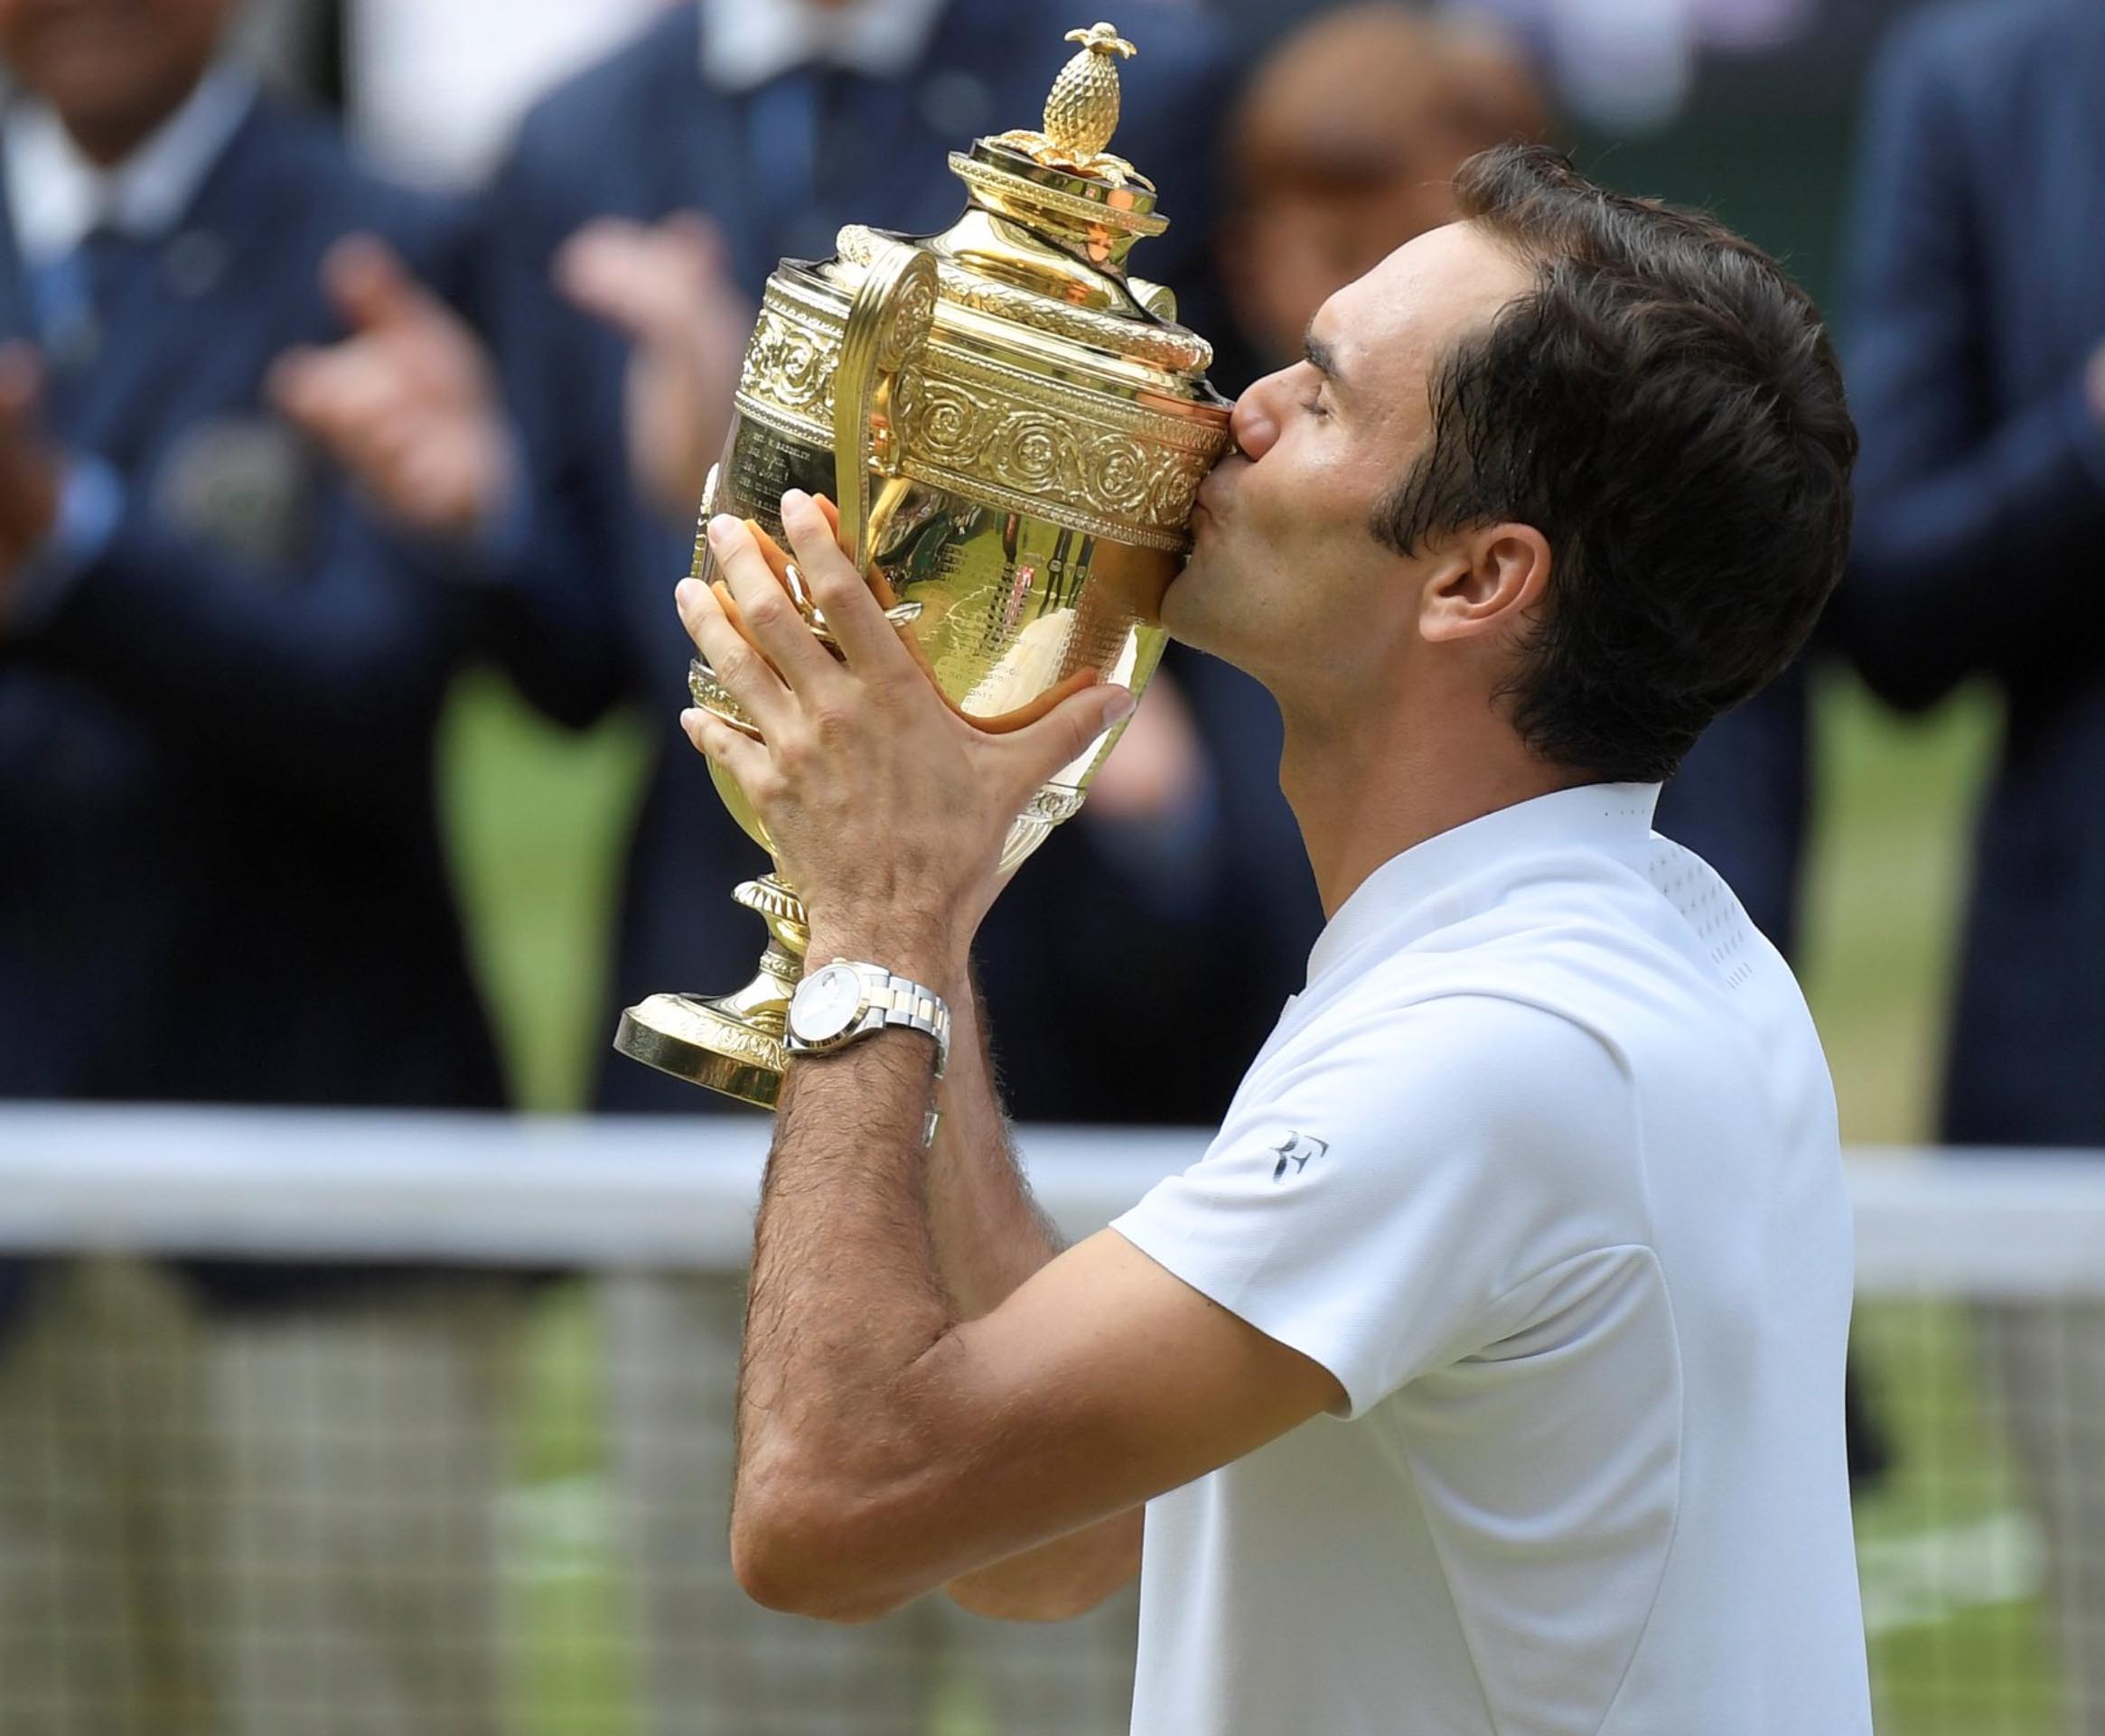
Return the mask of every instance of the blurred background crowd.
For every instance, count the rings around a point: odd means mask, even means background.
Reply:
[[[724,894],[760,866],[676,728],[688,651],[670,607],[762,284],[778,257],[826,257],[842,223],[935,230],[962,202],[945,155],[977,135],[1033,125],[1080,12],[1007,0],[0,0],[0,1097],[706,1114],[727,1106],[607,1052],[617,1010],[655,990],[726,991],[749,976],[760,929]],[[1292,359],[1323,297],[1448,213],[1447,176],[1472,152],[1515,136],[1550,138],[1614,186],[1707,205],[1786,260],[1838,325],[1863,438],[1856,561],[1806,666],[1716,727],[1665,794],[1659,827],[1712,860],[1807,979],[1836,1063],[1846,1137],[2105,1148],[2105,12],[2090,0],[1481,0],[1442,6],[1121,0],[1113,22],[1136,43],[1116,147],[1158,183],[1172,226],[1139,265],[1216,343],[1224,393]],[[547,1289],[523,1275],[48,1260],[0,1273],[0,1731],[499,1729],[491,1550],[519,1322]],[[1321,915],[1275,776],[1277,723],[1261,693],[1223,667],[1176,652],[1087,807],[1022,873],[986,929],[978,960],[1009,1102],[1024,1120],[1212,1122],[1296,979]],[[1002,1731],[1121,1730],[1130,1607],[1031,1637],[913,1610],[870,1631],[778,1647],[717,1570],[736,1283],[629,1276],[598,1286],[612,1441],[633,1507],[649,1729],[924,1731],[935,1657],[970,1657]],[[2105,1517],[2097,1490],[2049,1521],[2068,1704],[2105,1732]],[[2068,1440],[2019,1449],[2105,1456],[2105,1334],[2091,1334]],[[2031,1343],[2022,1318],[1998,1326],[1997,1378],[2023,1383]],[[240,1537],[212,1536],[215,1479],[245,1490]],[[170,1563],[243,1559],[177,1591]],[[115,1386],[91,1349],[136,1345]],[[376,1405],[419,1419],[379,1442]]]

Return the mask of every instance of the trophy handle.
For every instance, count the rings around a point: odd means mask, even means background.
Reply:
[[[867,560],[871,512],[870,471],[896,475],[907,440],[897,425],[893,389],[900,372],[926,339],[932,324],[937,295],[936,265],[933,257],[914,247],[886,241],[876,247],[848,312],[835,381],[834,447],[840,547],[859,568]]]

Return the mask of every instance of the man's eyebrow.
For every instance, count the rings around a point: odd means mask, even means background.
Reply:
[[[1304,334],[1305,359],[1336,387],[1343,387],[1337,365],[1335,351],[1332,345],[1316,335],[1312,322]]]

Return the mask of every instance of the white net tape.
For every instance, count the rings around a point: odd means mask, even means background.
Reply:
[[[601,1121],[31,1106],[0,1110],[0,1736],[1110,1736],[1122,1731],[1133,1635],[1129,1600],[1066,1628],[1006,1629],[931,1604],[847,1633],[755,1612],[729,1582],[721,1543],[740,1289],[768,1123],[757,1117]],[[1851,1158],[1858,1255],[1859,1552],[1882,1736],[2105,1736],[2105,1156],[1865,1151]],[[1086,1235],[1205,1148],[1202,1133],[1042,1128],[1020,1135],[1039,1195],[1071,1236]],[[198,1279],[195,1258],[233,1262]]]
[[[0,1249],[95,1250],[333,1259],[411,1258],[472,1265],[559,1265],[736,1269],[750,1252],[751,1216],[771,1123],[757,1116],[581,1119],[53,1106],[0,1109]],[[1858,1293],[1865,1297],[1931,1292],[1978,1299],[2105,1298],[2105,1155],[1866,1148],[1853,1153],[1848,1173],[1857,1215]],[[1159,1178],[1199,1159],[1207,1143],[1200,1130],[1037,1127],[1018,1134],[1039,1199],[1072,1237],[1102,1227]]]

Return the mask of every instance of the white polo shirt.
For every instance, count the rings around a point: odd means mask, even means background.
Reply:
[[[1114,1227],[1179,1278],[1335,1374],[1350,1403],[1147,1507],[1134,1736],[1861,1736],[1871,1724],[1844,1451],[1841,1393],[1853,1259],[1831,1087],[1818,1039],[1792,975],[1708,865],[1650,831],[1656,787],[1598,784],[1532,799],[1434,837],[1385,863],[1340,910],[1203,1161],[1156,1188]]]

